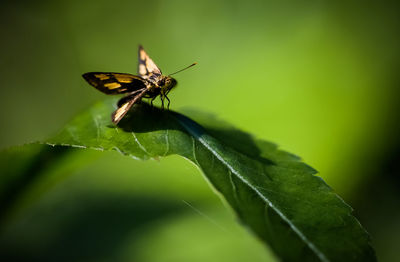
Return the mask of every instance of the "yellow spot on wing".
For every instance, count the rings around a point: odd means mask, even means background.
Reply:
[[[104,74],[95,74],[95,77],[100,79],[101,80],[106,80],[110,78],[108,75]]]
[[[108,83],[104,84],[104,86],[110,89],[115,89],[120,87],[122,86],[118,83],[114,82],[112,83]]]
[[[116,77],[117,80],[122,83],[130,83],[132,82],[132,78],[128,77],[124,77],[120,76],[121,77]]]

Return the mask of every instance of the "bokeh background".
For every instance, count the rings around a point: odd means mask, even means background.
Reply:
[[[73,116],[104,96],[81,79],[81,73],[91,71],[136,72],[138,44],[142,44],[164,73],[171,73],[195,61],[197,66],[176,76],[180,84],[170,95],[172,109],[183,112],[188,109],[208,112],[260,138],[277,143],[284,149],[298,155],[319,171],[324,180],[355,208],[355,214],[370,233],[380,261],[396,261],[399,257],[397,247],[400,240],[400,159],[399,116],[400,8],[397,1],[191,1],[79,1],[10,1],[4,0],[0,12],[2,39],[0,46],[0,115],[1,119],[0,148],[41,140],[54,134]],[[173,156],[157,161],[139,162],[114,153],[79,152],[63,160],[57,169],[51,170],[28,188],[1,231],[1,257],[16,261],[277,261],[260,242],[237,223],[235,218],[213,192],[195,167],[181,158]]]

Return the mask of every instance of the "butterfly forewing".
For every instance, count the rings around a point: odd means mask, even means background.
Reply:
[[[128,74],[121,73],[101,72],[92,72],[83,74],[84,79],[91,85],[100,91],[107,94],[119,94],[131,92],[145,88],[146,86],[143,79],[139,76]]]
[[[138,56],[139,60],[138,67],[138,74],[142,77],[146,79],[149,79],[152,75],[161,76],[162,72],[148,55],[145,51],[142,46],[139,46]]]

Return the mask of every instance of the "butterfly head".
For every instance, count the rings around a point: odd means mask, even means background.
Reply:
[[[177,85],[177,81],[173,78],[169,76],[165,76],[165,77],[162,81],[161,85],[160,86],[161,88],[163,93],[166,94],[174,87]]]

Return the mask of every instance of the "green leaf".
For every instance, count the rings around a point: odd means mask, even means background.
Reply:
[[[325,184],[323,180],[315,175],[316,171],[300,161],[298,157],[280,150],[273,144],[255,139],[250,135],[228,126],[222,125],[210,117],[196,116],[204,119],[202,126],[184,115],[170,111],[162,111],[143,103],[135,106],[116,128],[111,124],[110,115],[114,108],[115,100],[99,103],[75,118],[56,136],[45,143],[52,145],[60,145],[101,150],[116,150],[135,159],[148,159],[177,154],[193,162],[203,173],[212,186],[236,213],[241,222],[272,248],[276,255],[283,261],[376,261],[375,254],[369,243],[369,236],[356,219],[351,215],[352,209]]]

